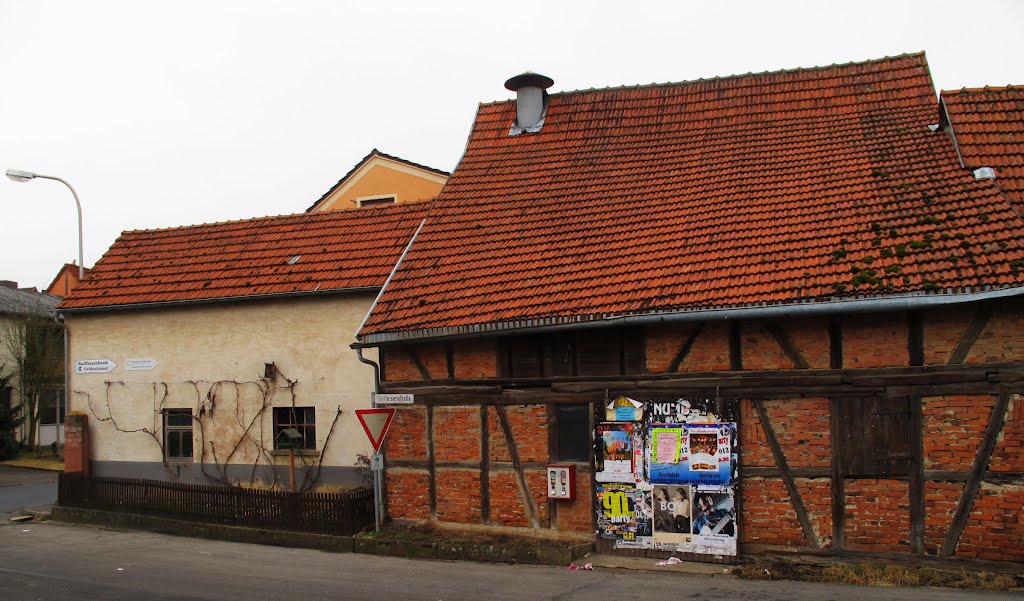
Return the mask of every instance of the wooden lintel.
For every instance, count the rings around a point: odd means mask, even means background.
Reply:
[[[806,479],[823,478],[831,478],[831,469],[827,467],[796,468],[790,467],[790,473],[793,478],[802,478]],[[778,478],[782,477],[782,471],[777,467],[743,467],[741,471],[742,477]]]
[[[607,390],[615,389],[620,391],[625,390],[636,390],[636,382],[632,380],[624,381],[598,382],[565,382],[561,383],[557,382],[551,384],[550,390],[554,392],[565,393],[603,392]]]

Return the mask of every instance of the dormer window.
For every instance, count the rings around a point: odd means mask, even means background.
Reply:
[[[390,194],[388,195],[384,195],[361,197],[356,199],[357,206],[360,208],[364,208],[388,205],[395,204],[397,201],[397,194]]]

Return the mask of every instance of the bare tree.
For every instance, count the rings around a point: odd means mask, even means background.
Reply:
[[[35,448],[40,401],[46,389],[59,388],[63,382],[63,329],[51,319],[44,309],[40,311],[13,315],[0,322],[0,335],[11,363],[9,369],[11,385],[18,393],[22,407],[22,414],[27,425],[26,447]]]

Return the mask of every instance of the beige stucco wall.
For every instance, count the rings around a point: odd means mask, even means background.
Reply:
[[[371,293],[287,300],[238,302],[187,307],[65,315],[71,338],[71,361],[109,359],[118,365],[110,373],[72,374],[72,409],[84,411],[90,417],[91,457],[94,461],[161,462],[161,410],[169,408],[189,408],[198,419],[193,422],[194,462],[204,461],[212,471],[225,464],[287,464],[287,458],[272,454],[273,407],[302,406],[315,406],[317,450],[323,453],[323,466],[352,466],[358,453],[372,452],[353,410],[370,406],[373,369],[359,362],[349,343],[374,298]],[[151,359],[157,362],[152,370],[132,371],[126,369],[128,359]],[[274,381],[263,380],[264,363],[274,363],[281,375]],[[314,463],[319,457],[301,457],[299,462]],[[375,361],[376,353],[367,350],[364,356]],[[332,434],[330,427],[341,409]]]
[[[444,176],[378,157],[373,158],[364,165],[343,185],[333,192],[316,207],[316,211],[322,211],[357,208],[357,198],[395,194],[397,203],[428,200],[437,196],[447,179]]]

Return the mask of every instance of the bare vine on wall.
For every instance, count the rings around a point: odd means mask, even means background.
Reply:
[[[181,382],[194,388],[195,396],[192,418],[198,432],[199,466],[202,475],[209,481],[229,486],[244,487],[262,484],[273,489],[281,487],[278,462],[274,453],[272,409],[281,395],[287,394],[291,408],[297,407],[299,382],[281,375],[278,367],[273,378],[260,377],[249,381],[227,380],[210,381],[192,380]],[[152,427],[127,428],[117,421],[111,401],[111,390],[131,384],[121,381],[106,381],[104,406],[101,410],[88,392],[75,389],[74,394],[85,397],[89,411],[97,421],[108,423],[120,434],[148,434],[159,450],[164,468],[172,479],[178,479],[177,464],[167,459],[162,427],[170,386],[167,382],[152,382]],[[295,455],[303,479],[295,486],[299,492],[308,492],[320,482],[324,456],[342,413],[340,405],[335,412],[322,446],[314,455],[304,451]],[[229,466],[244,465],[236,459],[244,452],[247,443],[254,451],[248,481],[231,476]],[[209,439],[209,432],[215,429],[224,433],[224,421],[230,421],[240,434],[225,445]],[[243,392],[247,389],[256,389],[256,402],[251,406],[243,406]],[[270,482],[261,482],[258,474],[260,465],[269,466]]]

